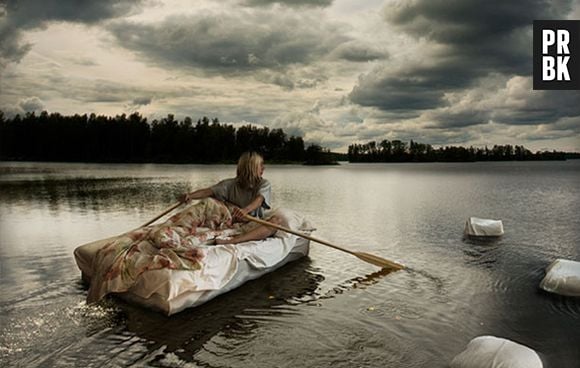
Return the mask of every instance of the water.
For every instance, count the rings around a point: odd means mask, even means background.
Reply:
[[[387,274],[349,255],[312,243],[311,255],[202,306],[168,317],[111,298],[96,306],[85,305],[86,291],[71,253],[79,245],[120,233],[144,223],[173,203],[180,192],[210,185],[235,173],[234,166],[165,165],[106,165],[0,162],[0,366],[15,367],[444,367],[477,335],[492,335],[512,339],[538,350],[547,367],[576,368],[580,365],[580,298],[569,298],[542,292],[538,287],[547,265],[556,258],[580,260],[580,161],[563,162],[424,164],[345,164],[335,167],[267,166],[265,175],[273,184],[275,206],[289,207],[304,213],[319,230],[313,235],[357,251],[364,251],[404,263],[413,269]],[[488,242],[464,240],[461,232],[468,216],[503,219],[506,233],[501,239]]]

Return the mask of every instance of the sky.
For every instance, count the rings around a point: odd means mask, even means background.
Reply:
[[[232,125],[249,124],[283,129],[287,134],[302,136],[307,143],[319,144],[341,153],[352,143],[397,139],[439,145],[481,146],[499,144],[523,145],[530,150],[559,150],[580,152],[580,91],[541,91],[532,89],[532,27],[534,19],[580,19],[580,0],[520,0],[500,1],[478,0],[302,0],[291,1],[253,0],[0,0],[0,109],[8,116],[43,110],[67,115],[90,113],[109,115],[138,112],[152,121],[173,114],[179,121],[188,116],[195,120],[207,116]]]

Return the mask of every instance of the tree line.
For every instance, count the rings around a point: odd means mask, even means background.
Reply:
[[[178,122],[171,113],[164,118],[150,122],[138,113],[117,115],[113,117],[91,114],[65,116],[58,113],[28,113],[7,119],[0,110],[0,160],[84,162],[149,162],[172,163],[234,163],[241,153],[249,150],[258,151],[270,162],[299,162],[312,165],[333,163],[346,160],[353,162],[456,162],[524,160],[563,160],[569,158],[580,158],[580,154],[553,151],[533,152],[522,146],[498,145],[482,148],[449,146],[434,148],[428,144],[395,140],[372,141],[365,144],[351,144],[346,154],[335,153],[326,148],[313,144],[306,148],[302,137],[289,136],[281,129],[272,129],[247,125],[236,127],[220,123],[218,119],[201,118],[194,122],[189,116]]]
[[[564,160],[568,158],[580,158],[580,154],[555,151],[539,151],[534,153],[520,145],[494,145],[491,149],[487,147],[481,148],[454,146],[446,146],[434,149],[430,144],[419,143],[412,140],[408,143],[400,140],[383,140],[378,143],[374,141],[363,144],[353,144],[348,147],[347,157],[350,162],[463,162],[486,161],[509,161],[518,160],[522,161],[545,160]]]
[[[81,162],[123,162],[200,163],[235,162],[241,153],[250,150],[261,152],[267,160],[282,162],[303,162],[308,158],[302,137],[289,136],[281,129],[272,129],[247,125],[236,128],[232,125],[220,123],[217,118],[211,119],[204,117],[194,122],[189,116],[180,122],[171,114],[164,118],[150,122],[138,113],[118,115],[114,117],[91,114],[64,116],[58,113],[28,113],[23,116],[17,115],[9,119],[0,111],[0,160],[74,161]]]

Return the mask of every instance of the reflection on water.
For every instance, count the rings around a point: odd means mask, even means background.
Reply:
[[[3,317],[8,317],[2,332],[2,357],[5,364],[27,366],[67,366],[64,362],[74,363],[74,366],[92,366],[96,361],[102,364],[121,365],[141,363],[153,364],[166,360],[169,353],[173,354],[174,359],[193,360],[195,355],[210,340],[218,336],[239,342],[252,335],[262,321],[279,319],[288,314],[299,315],[301,311],[290,306],[307,302],[323,278],[312,269],[310,260],[306,258],[285,266],[273,273],[251,282],[206,304],[170,317],[130,305],[114,298],[109,298],[98,305],[87,306],[84,302],[70,303],[68,296],[79,293],[83,287],[78,280],[30,293],[26,299],[0,305]],[[59,344],[65,345],[52,351]],[[68,305],[63,308],[63,302]]]
[[[114,207],[120,208],[133,207],[148,208],[149,201],[158,202],[166,202],[174,201],[178,195],[191,189],[189,183],[183,182],[158,182],[153,179],[133,178],[121,178],[83,178],[71,180],[67,179],[48,179],[36,181],[14,181],[0,182],[0,201],[9,205],[26,204],[30,202],[42,202],[47,204],[52,211],[57,212],[62,205],[74,206],[82,210],[88,210],[97,211]]]
[[[502,255],[502,247],[500,238],[494,238],[486,240],[482,238],[478,239],[469,238],[464,240],[467,246],[462,250],[466,257],[466,262],[470,264],[482,266],[488,268],[492,268],[497,261]]]
[[[171,317],[167,317],[158,313],[146,311],[129,305],[123,305],[127,318],[127,329],[138,336],[156,344],[155,348],[165,346],[167,351],[175,352],[179,355],[187,355],[191,356],[215,335],[220,333],[225,334],[234,333],[240,335],[251,335],[252,330],[256,327],[256,321],[250,323],[248,317],[240,321],[239,315],[248,316],[252,315],[260,319],[275,319],[287,313],[291,313],[290,303],[304,300],[314,293],[323,276],[312,272],[310,259],[302,259],[285,266],[275,272],[264,276],[197,308],[186,310]],[[277,308],[286,305],[287,309]]]
[[[110,298],[97,306],[84,304],[86,293],[72,255],[75,246],[130,230],[165,209],[181,192],[210,185],[235,173],[235,166],[171,165],[102,165],[23,163],[0,163],[0,366],[45,367],[93,366],[118,367],[261,367],[284,366],[347,367],[445,367],[474,336],[489,334],[512,339],[540,351],[549,367],[576,368],[580,361],[580,300],[543,292],[537,288],[547,265],[556,258],[580,259],[580,218],[576,215],[580,204],[580,162],[571,161],[552,163],[520,163],[345,165],[337,167],[267,166],[265,175],[273,184],[275,205],[301,210],[318,230],[315,235],[355,251],[364,251],[408,265],[408,269],[396,272],[378,269],[345,253],[312,243],[310,257],[286,266],[199,307],[168,317]],[[463,238],[463,224],[469,216],[502,219],[507,233],[501,238],[489,240]]]

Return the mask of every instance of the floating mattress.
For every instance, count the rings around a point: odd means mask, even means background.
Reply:
[[[193,244],[190,238],[177,237],[174,230],[179,224],[183,225],[184,214],[191,221],[191,213],[198,214],[203,212],[211,213],[214,221],[216,211],[222,211],[212,202],[203,202],[183,211],[161,225],[139,229],[129,233],[83,245],[75,249],[74,256],[84,281],[90,285],[88,301],[97,301],[107,294],[114,294],[131,303],[137,304],[170,315],[177,313],[187,308],[198,306],[251,280],[255,279],[275,270],[289,262],[296,260],[307,255],[309,251],[309,241],[291,234],[281,234],[261,240],[237,244],[211,245],[207,243]],[[306,224],[302,217],[292,211],[287,210],[276,213],[291,230],[302,230]],[[177,248],[172,248],[176,240],[181,242]],[[190,228],[186,228],[188,234],[195,232]],[[91,300],[91,294],[99,296]]]
[[[557,259],[548,266],[546,270],[546,274],[540,284],[540,288],[550,292],[566,296],[580,297],[580,262],[576,261],[561,259]]]
[[[471,217],[465,222],[464,235],[471,237],[498,237],[504,235],[504,230],[502,220],[484,219],[475,217]]]
[[[450,365],[451,368],[542,368],[543,364],[539,356],[533,349],[510,340],[493,336],[480,336],[471,340],[464,351],[457,355],[452,361]]]

